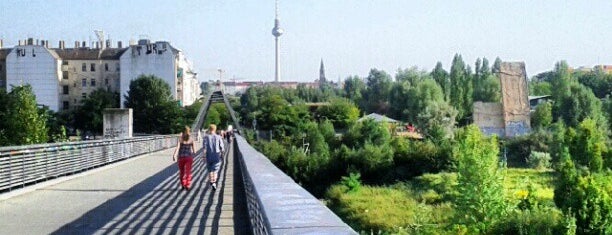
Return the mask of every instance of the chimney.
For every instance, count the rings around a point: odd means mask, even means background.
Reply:
[[[75,44],[74,48],[76,48],[74,49],[79,48],[79,42],[77,41],[76,40],[74,46]]]
[[[45,44],[48,49],[49,47],[49,41],[47,40],[45,40]]]
[[[18,40],[18,46],[22,46],[22,40]]]
[[[86,41],[82,41],[82,47],[85,48],[87,47]]]
[[[41,40],[41,46],[45,47],[46,45],[45,44],[45,40]]]
[[[106,41],[105,48],[111,48],[111,43],[110,39],[107,39]]]
[[[27,41],[27,45],[34,45],[34,39],[32,38],[28,38]]]
[[[118,41],[118,48],[122,48],[122,41]]]
[[[3,41],[4,40],[0,39],[0,50],[3,46]]]
[[[59,49],[62,49],[62,51],[65,47],[64,41],[62,40],[59,41],[59,47],[58,45]]]
[[[95,42],[95,48],[98,49],[99,49],[99,42]]]

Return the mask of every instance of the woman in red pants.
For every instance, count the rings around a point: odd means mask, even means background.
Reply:
[[[186,126],[184,132],[182,132],[173,155],[173,160],[176,161],[178,155],[179,178],[182,188],[186,190],[190,190],[191,181],[192,177],[191,170],[193,163],[193,159],[195,151],[194,144],[190,134],[190,128]]]

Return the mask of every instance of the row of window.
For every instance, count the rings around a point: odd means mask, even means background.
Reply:
[[[64,85],[63,88],[63,94],[68,95],[69,93],[69,85]],[[95,79],[91,79],[90,81],[90,85],[91,87],[95,87],[96,85],[96,81]],[[87,85],[87,79],[82,79],[82,87],[86,87]],[[109,83],[109,79],[105,79],[105,85],[108,85]],[[76,83],[75,86],[76,88]]]
[[[90,66],[90,72],[95,72],[96,70],[96,63],[91,63]],[[87,72],[87,63],[82,63],[82,72]],[[105,71],[109,71],[109,67],[108,63],[105,63],[104,65],[104,69]],[[116,63],[116,71],[120,71],[120,64],[118,63]]]

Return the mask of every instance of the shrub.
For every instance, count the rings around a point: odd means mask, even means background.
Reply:
[[[551,159],[550,154],[541,152],[534,151],[533,150],[527,159],[527,165],[531,168],[539,170],[551,168]]]
[[[548,142],[550,143],[553,135],[548,132],[543,130],[539,130],[531,133],[528,135],[515,137],[510,139],[507,139],[504,144],[507,163],[508,167],[527,167],[527,159],[530,154],[534,151],[543,152],[549,152]]]
[[[487,233],[496,235],[501,234],[515,235],[526,234],[536,234],[540,235],[566,234],[567,230],[564,225],[564,216],[558,209],[547,207],[536,207],[530,210],[513,210],[508,216],[501,218],[501,220],[494,224]]]
[[[348,192],[355,192],[359,190],[361,186],[360,174],[358,173],[350,173],[349,176],[343,176],[340,183],[348,188]]]

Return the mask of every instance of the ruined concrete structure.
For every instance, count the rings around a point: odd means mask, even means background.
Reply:
[[[491,135],[495,134],[501,137],[512,137],[529,133],[531,131],[530,122],[530,107],[528,97],[528,92],[526,72],[524,62],[502,62],[500,68],[499,76],[500,78],[502,97],[501,103],[490,103],[474,102],[474,123],[487,135]]]

